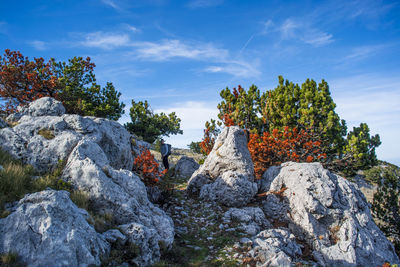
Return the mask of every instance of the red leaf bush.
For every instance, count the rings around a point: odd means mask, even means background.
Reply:
[[[158,184],[159,182],[160,177],[164,175],[167,171],[168,170],[160,171],[159,166],[159,165],[156,161],[153,156],[148,149],[143,148],[141,153],[138,157],[135,158],[133,169],[135,171],[140,175],[143,181],[146,186],[154,186]]]
[[[283,131],[279,131],[278,129],[274,129],[271,133],[265,131],[261,137],[257,133],[253,134],[250,134],[250,139],[248,145],[249,150],[253,161],[256,178],[260,178],[266,170],[271,166],[280,164],[287,161],[304,162],[312,162],[326,158],[326,154],[321,152],[320,146],[321,142],[315,139],[312,134],[305,130],[298,130],[297,128],[289,129],[289,127],[285,127]]]

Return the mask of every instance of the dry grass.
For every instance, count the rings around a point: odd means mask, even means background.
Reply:
[[[13,252],[9,252],[9,253],[0,254],[0,260],[1,266],[23,266],[18,264],[18,254]]]
[[[54,132],[52,130],[43,128],[38,131],[38,134],[44,137],[45,139],[50,140],[55,138]]]
[[[337,225],[335,226],[334,226],[329,229],[330,233],[330,239],[333,244],[336,244],[339,240],[340,242],[339,236],[338,238],[338,233],[340,229],[340,227],[341,226]]]

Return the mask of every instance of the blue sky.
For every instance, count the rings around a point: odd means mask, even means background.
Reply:
[[[201,139],[204,122],[217,114],[216,104],[220,101],[219,92],[226,87],[232,88],[240,84],[246,89],[253,83],[263,91],[275,88],[278,82],[278,75],[300,84],[310,77],[318,82],[324,78],[329,84],[333,98],[337,105],[336,112],[347,121],[350,130],[361,122],[367,122],[373,134],[379,133],[383,144],[377,149],[378,157],[400,165],[400,66],[400,3],[395,1],[346,0],[326,1],[254,1],[204,0],[173,1],[163,0],[58,0],[12,1],[0,0],[0,49],[18,50],[31,58],[35,57],[54,58],[63,62],[75,56],[90,56],[97,65],[95,72],[99,83],[103,85],[110,80],[122,94],[122,99],[129,109],[131,100],[148,100],[155,111],[176,111],[181,118],[184,134],[167,139],[173,146],[184,147],[192,141]],[[129,120],[126,114],[121,122]]]

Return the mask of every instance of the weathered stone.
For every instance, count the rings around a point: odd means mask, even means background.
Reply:
[[[105,153],[111,166],[118,169],[121,168],[131,170],[133,165],[133,158],[131,151],[130,135],[123,126],[116,122],[104,119],[91,117],[83,117],[76,115],[64,115],[62,116],[44,116],[38,117],[24,116],[19,120],[19,124],[12,128],[5,128],[0,130],[0,144],[4,150],[17,158],[21,159],[25,163],[30,164],[40,172],[47,172],[56,166],[59,161],[66,159],[78,142],[84,139],[96,142],[102,149]],[[43,131],[49,133],[51,137],[43,135]]]
[[[200,165],[192,158],[186,156],[182,156],[176,164],[175,167],[175,176],[180,177],[191,177],[194,172],[198,169]]]
[[[93,208],[100,213],[111,213],[117,224],[128,224],[133,223],[140,224],[153,234],[151,240],[155,239],[169,246],[172,244],[174,235],[173,221],[164,212],[150,202],[147,197],[146,188],[138,176],[127,170],[116,170],[109,165],[110,161],[99,145],[92,141],[84,140],[79,142],[69,157],[67,164],[63,172],[63,179],[70,182],[73,186],[88,193],[93,203]],[[159,248],[148,244],[144,246],[154,249],[152,255],[159,255]],[[142,249],[142,242],[138,246]],[[143,262],[148,262],[144,258]]]
[[[326,170],[318,163],[297,163],[289,162],[281,165],[280,173],[275,177],[270,186],[270,191],[278,191],[284,186],[288,188],[283,192],[283,196],[289,204],[291,221],[288,226],[294,234],[305,241],[314,250],[313,255],[320,265],[325,266],[381,266],[384,262],[399,263],[399,260],[395,253],[393,246],[387,239],[376,225],[371,216],[368,204],[356,185]]]
[[[259,192],[265,192],[269,191],[271,182],[273,181],[275,177],[279,174],[281,167],[279,166],[271,166],[266,170],[261,179],[257,180],[258,188],[259,188]]]
[[[265,216],[262,210],[258,207],[246,207],[242,208],[231,208],[224,214],[223,219],[225,223],[233,222],[240,223],[239,229],[243,230],[243,231],[252,236],[257,235],[260,231],[271,227],[271,225]]]
[[[138,266],[151,266],[158,261],[161,255],[159,246],[160,242],[159,235],[154,229],[148,228],[146,226],[136,223],[131,223],[127,224],[118,226],[124,234],[128,237],[128,241],[138,246],[138,250],[139,256],[134,259],[133,258],[133,262]]]
[[[256,266],[264,267],[265,266],[277,267],[280,266],[294,266],[294,259],[302,254],[301,247],[295,242],[295,236],[288,231],[283,229],[271,229],[260,232],[253,241],[253,249],[249,253],[253,258],[257,258],[258,261]]]
[[[256,183],[252,182],[250,178],[246,175],[239,173],[231,171],[226,172],[222,173],[221,177],[217,178],[215,182],[204,185],[201,189],[199,198],[217,202],[227,206],[236,207],[240,207],[246,205],[254,196],[257,192],[257,187]]]
[[[8,127],[8,125],[1,117],[0,119],[0,128],[4,128]]]
[[[38,117],[39,116],[60,116],[64,114],[65,113],[65,109],[61,102],[54,99],[55,98],[47,97],[42,97],[30,103],[26,107],[20,106],[18,108],[18,112],[23,114],[26,115]]]
[[[199,194],[201,198],[208,200],[219,202],[227,206],[241,206],[245,205],[253,198],[257,191],[257,185],[254,181],[254,169],[250,154],[247,147],[247,140],[244,131],[238,127],[234,126],[230,127],[225,127],[218,137],[212,150],[206,159],[204,163],[198,170],[194,172],[188,183],[188,194]]]
[[[15,113],[13,113],[7,116],[6,121],[12,123],[18,122],[22,117],[25,114],[17,112]]]
[[[102,235],[96,232],[93,226],[89,225],[87,221],[89,214],[84,210],[80,209],[70,200],[68,191],[61,191],[47,190],[37,193],[26,195],[18,204],[16,210],[7,217],[0,220],[0,253],[17,252],[22,261],[26,263],[30,266],[79,266],[100,265],[101,261],[101,257],[108,254],[110,249],[110,245]]]
[[[125,244],[128,238],[117,229],[110,229],[102,234],[105,239],[110,243],[118,243],[122,245]]]

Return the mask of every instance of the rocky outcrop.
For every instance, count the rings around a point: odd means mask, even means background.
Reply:
[[[105,153],[110,162],[110,165],[116,168],[132,169],[133,161],[131,150],[130,135],[119,123],[99,118],[83,117],[76,115],[50,116],[47,115],[38,117],[24,115],[18,120],[18,124],[12,128],[5,128],[0,130],[0,143],[3,149],[12,155],[20,159],[25,163],[30,164],[40,172],[45,172],[50,170],[61,160],[65,160],[80,140],[90,140],[97,143]]]
[[[217,202],[227,206],[238,207],[246,205],[254,196],[257,191],[257,185],[254,181],[254,172],[253,165],[250,154],[247,147],[247,140],[244,132],[238,127],[226,127],[219,135],[211,152],[206,159],[204,163],[192,176],[188,183],[187,190],[189,194],[198,194],[203,199]]]
[[[48,172],[61,160],[66,160],[66,165],[63,171],[62,179],[69,182],[76,189],[86,192],[90,199],[91,205],[96,213],[111,215],[118,226],[133,224],[140,225],[140,231],[149,238],[142,240],[135,235],[135,231],[125,231],[126,239],[136,243],[141,252],[134,261],[141,266],[151,265],[158,260],[160,255],[158,243],[162,243],[167,247],[171,246],[174,236],[173,221],[162,210],[155,206],[148,200],[146,188],[138,176],[131,172],[133,163],[132,149],[137,148],[125,128],[118,123],[106,119],[65,114],[61,104],[53,99],[46,98],[35,101],[26,108],[20,109],[21,117],[15,116],[19,123],[12,128],[0,129],[0,144],[4,150],[34,167],[41,172]],[[37,257],[42,257],[41,251],[37,251]]]
[[[110,249],[110,245],[102,235],[96,232],[92,225],[88,224],[87,220],[89,216],[85,210],[80,209],[70,200],[68,191],[61,191],[47,190],[37,193],[27,195],[18,203],[16,210],[7,217],[0,220],[0,253],[17,252],[22,261],[26,263],[30,266],[77,266],[100,265],[101,261],[101,257],[108,254]]]
[[[223,223],[228,224],[235,222],[241,224],[237,228],[243,231],[249,235],[253,236],[257,234],[261,231],[265,229],[271,228],[270,222],[266,219],[265,215],[262,210],[258,207],[246,207],[242,208],[231,208],[227,211],[225,213],[223,217]]]
[[[8,125],[1,117],[0,119],[0,128],[4,128],[9,126]]]
[[[175,176],[180,177],[191,177],[194,172],[198,169],[200,165],[192,158],[186,156],[182,156],[176,164],[175,167]]]
[[[296,243],[295,236],[288,231],[283,229],[270,229],[261,232],[257,235],[252,243],[254,248],[247,253],[252,258],[257,259],[257,263],[256,266],[264,267],[268,266],[272,267],[289,266],[294,266],[293,261],[294,258],[298,258],[302,253],[301,247]]]
[[[326,170],[318,163],[296,163],[291,162],[282,164],[278,175],[267,175],[263,178],[273,179],[262,183],[269,185],[269,192],[276,192],[286,188],[278,198],[272,197],[264,202],[263,209],[267,214],[271,211],[276,219],[286,221],[291,232],[297,237],[308,244],[313,251],[313,258],[322,266],[381,266],[385,261],[393,263],[399,262],[393,247],[374,222],[371,216],[368,204],[356,185]]]
[[[27,115],[36,117],[41,116],[60,116],[64,114],[65,114],[65,109],[61,102],[54,99],[55,98],[48,97],[38,98],[37,100],[30,103],[29,104],[29,105],[25,107],[21,106],[18,107],[18,113],[19,113],[23,115]]]
[[[63,172],[63,179],[69,182],[77,189],[87,192],[93,202],[93,207],[97,212],[113,214],[113,217],[117,224],[125,225],[134,223],[140,226],[141,231],[145,232],[150,238],[141,241],[137,245],[141,248],[142,254],[136,261],[146,265],[154,263],[159,257],[159,247],[152,244],[162,242],[169,247],[173,241],[174,233],[173,222],[162,210],[155,206],[148,200],[147,195],[146,188],[138,176],[127,170],[117,170],[110,166],[110,162],[102,149],[97,143],[87,140],[81,140],[72,152],[68,159],[66,166]],[[128,238],[131,240],[139,240],[136,238]],[[153,242],[147,245],[146,241]]]

